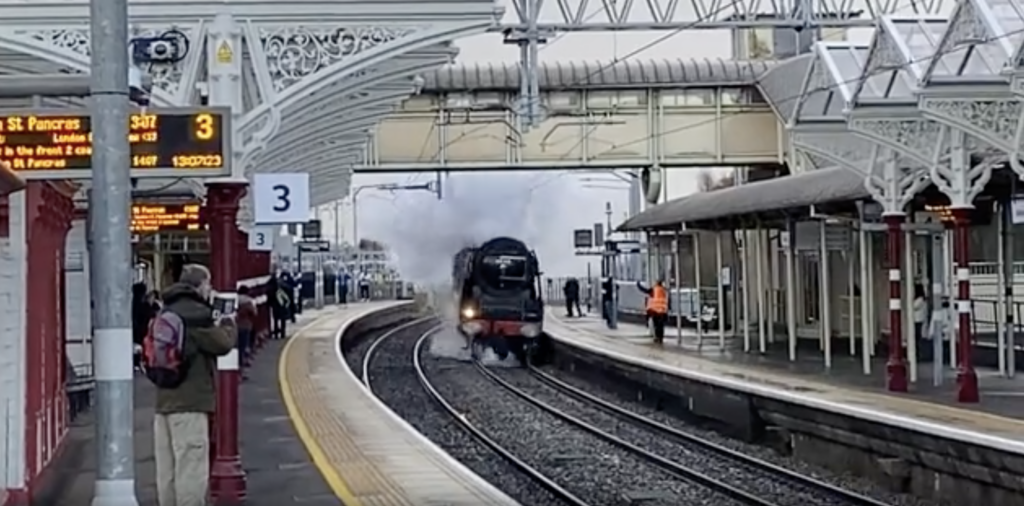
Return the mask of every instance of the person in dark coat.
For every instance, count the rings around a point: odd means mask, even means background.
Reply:
[[[575,278],[569,278],[565,283],[563,288],[567,313],[567,317],[574,317],[574,307],[575,309],[575,317],[582,317],[583,313],[580,306],[580,286],[579,281]]]
[[[271,334],[271,339],[284,339],[286,336],[286,330],[287,322],[291,317],[291,308],[292,304],[291,300],[293,292],[284,280],[284,275],[277,277],[271,277],[268,286],[268,303],[270,304],[272,325]]]

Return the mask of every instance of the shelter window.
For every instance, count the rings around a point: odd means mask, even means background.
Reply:
[[[575,92],[549,92],[544,95],[543,100],[550,109],[558,111],[566,111],[579,109],[580,99],[579,93]]]
[[[627,90],[618,92],[618,93],[615,105],[619,107],[643,107],[648,104],[647,90]]]
[[[721,105],[733,105],[759,103],[765,103],[763,98],[757,90],[752,88],[723,88],[719,90]]]
[[[445,102],[446,107],[451,108],[467,108],[471,106],[473,102],[471,94],[465,93],[451,93],[447,95]]]
[[[478,93],[472,98],[475,105],[499,105],[503,104],[503,98],[500,93],[492,92],[484,92]]]
[[[661,105],[666,107],[703,106],[714,106],[716,90],[705,88],[690,88],[688,89],[664,90],[661,93]]]

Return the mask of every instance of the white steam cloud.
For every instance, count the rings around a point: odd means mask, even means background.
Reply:
[[[443,201],[425,193],[403,193],[394,202],[395,209],[376,217],[367,216],[366,236],[382,239],[394,252],[401,274],[408,280],[430,286],[442,286],[450,280],[452,260],[455,253],[464,246],[477,244],[497,236],[510,236],[521,240],[537,251],[542,269],[550,275],[579,270],[572,266],[581,262],[573,255],[571,230],[575,227],[588,227],[602,211],[597,206],[587,214],[572,197],[575,190],[572,177],[562,177],[564,173],[546,172],[492,172],[484,174],[453,174],[445,180]]]

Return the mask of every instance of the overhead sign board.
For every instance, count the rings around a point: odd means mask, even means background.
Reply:
[[[131,175],[136,178],[203,177],[225,176],[230,174],[230,114],[226,108],[200,108],[147,109],[144,113],[132,113],[129,123],[129,136]],[[0,112],[0,160],[5,161],[25,179],[87,179],[91,177],[93,137],[90,113],[86,108]]]
[[[302,225],[302,239],[306,241],[317,241],[321,239],[321,220],[311,220]]]
[[[201,206],[195,202],[186,204],[133,204],[131,209],[132,215],[130,227],[131,232],[137,234],[152,233],[172,231],[195,231],[204,229],[200,218]]]
[[[258,173],[253,176],[251,188],[254,207],[254,220],[256,224],[287,224],[292,223],[305,224],[309,221],[310,213],[310,177],[308,173]]]
[[[590,248],[594,246],[593,235],[593,231],[588,229],[576,229],[574,232],[574,248]]]

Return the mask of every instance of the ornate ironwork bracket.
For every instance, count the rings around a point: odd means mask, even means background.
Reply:
[[[1014,145],[1017,135],[1019,119],[1024,111],[1024,107],[1018,97],[998,97],[965,99],[947,98],[923,98],[920,102],[920,109],[923,115],[938,122],[943,126],[960,130],[983,142],[982,148],[994,147],[1005,153],[1011,153],[1018,149]]]
[[[906,208],[918,193],[930,184],[929,175],[924,166],[906,166],[902,163],[905,159],[895,150],[886,146],[877,145],[871,149],[871,158],[870,169],[865,179],[865,187],[875,200],[881,204],[885,215],[903,215]]]
[[[939,139],[940,125],[934,121],[926,119],[899,119],[853,118],[847,123],[850,130],[878,145],[887,147],[893,151],[912,159],[914,165],[929,166],[932,160],[932,150]]]
[[[984,189],[991,177],[992,170],[1002,162],[1003,156],[987,156],[978,165],[971,166],[970,161],[972,150],[968,143],[968,134],[954,127],[944,126],[940,138],[934,150],[933,162],[930,170],[932,182],[949,197],[952,208],[972,208],[974,200]]]

